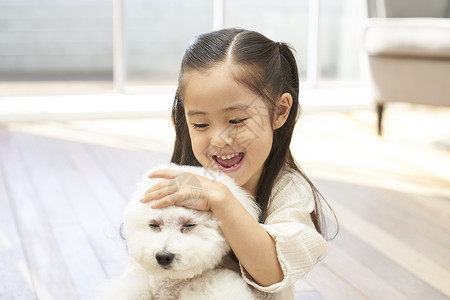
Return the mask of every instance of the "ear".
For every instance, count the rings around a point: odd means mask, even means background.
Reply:
[[[277,102],[277,103],[275,111],[273,125],[273,129],[276,130],[282,127],[286,121],[289,115],[292,105],[293,99],[291,94],[289,93],[285,93],[280,96],[280,97]]]

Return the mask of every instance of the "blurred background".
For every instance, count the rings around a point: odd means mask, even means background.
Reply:
[[[163,1],[149,0],[117,1],[97,0],[67,0],[63,1],[49,0],[0,0],[0,80],[4,82],[33,81],[96,81],[102,86],[112,82],[114,71],[114,25],[122,27],[123,52],[117,64],[123,64],[122,76],[126,79],[122,88],[176,84],[181,58],[189,41],[197,34],[224,27],[241,27],[261,32],[273,40],[288,42],[296,48],[302,82],[310,86],[330,81],[349,82],[359,82],[361,77],[359,54],[361,50],[361,23],[366,15],[365,2],[358,0],[331,0],[233,1],[194,0],[190,1],[174,0]],[[113,18],[114,6],[117,14],[122,18]]]

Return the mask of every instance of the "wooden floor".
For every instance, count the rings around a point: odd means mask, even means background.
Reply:
[[[374,132],[375,114],[371,111],[312,113],[302,116],[292,144],[292,150],[303,168],[330,202],[340,221],[339,237],[330,242],[327,256],[298,286],[297,299],[328,299],[333,300],[372,299],[433,299],[450,299],[450,110],[398,105],[393,105],[386,110],[385,136],[379,139]],[[164,119],[138,120],[103,120],[21,123],[7,123],[0,126],[0,299],[35,299],[56,300],[89,299],[98,284],[121,273],[126,261],[125,247],[119,233],[123,209],[138,177],[156,164],[168,161],[173,138],[170,122]]]

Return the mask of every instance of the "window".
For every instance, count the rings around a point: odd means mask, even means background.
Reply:
[[[216,26],[231,27],[239,27],[258,31],[276,41],[284,41],[296,48],[300,77],[303,82],[308,81],[313,84],[323,81],[354,81],[359,79],[359,26],[364,17],[365,2],[357,0],[282,0],[278,1],[262,0],[192,0],[188,1],[178,0],[138,0],[124,1],[124,5],[124,51],[126,80],[126,85],[175,85],[182,56],[189,41],[197,34],[213,30]]]

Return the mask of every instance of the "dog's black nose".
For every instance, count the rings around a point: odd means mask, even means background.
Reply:
[[[159,265],[160,264],[162,266],[168,266],[173,260],[175,256],[173,253],[166,251],[160,251],[156,253],[155,257]]]

